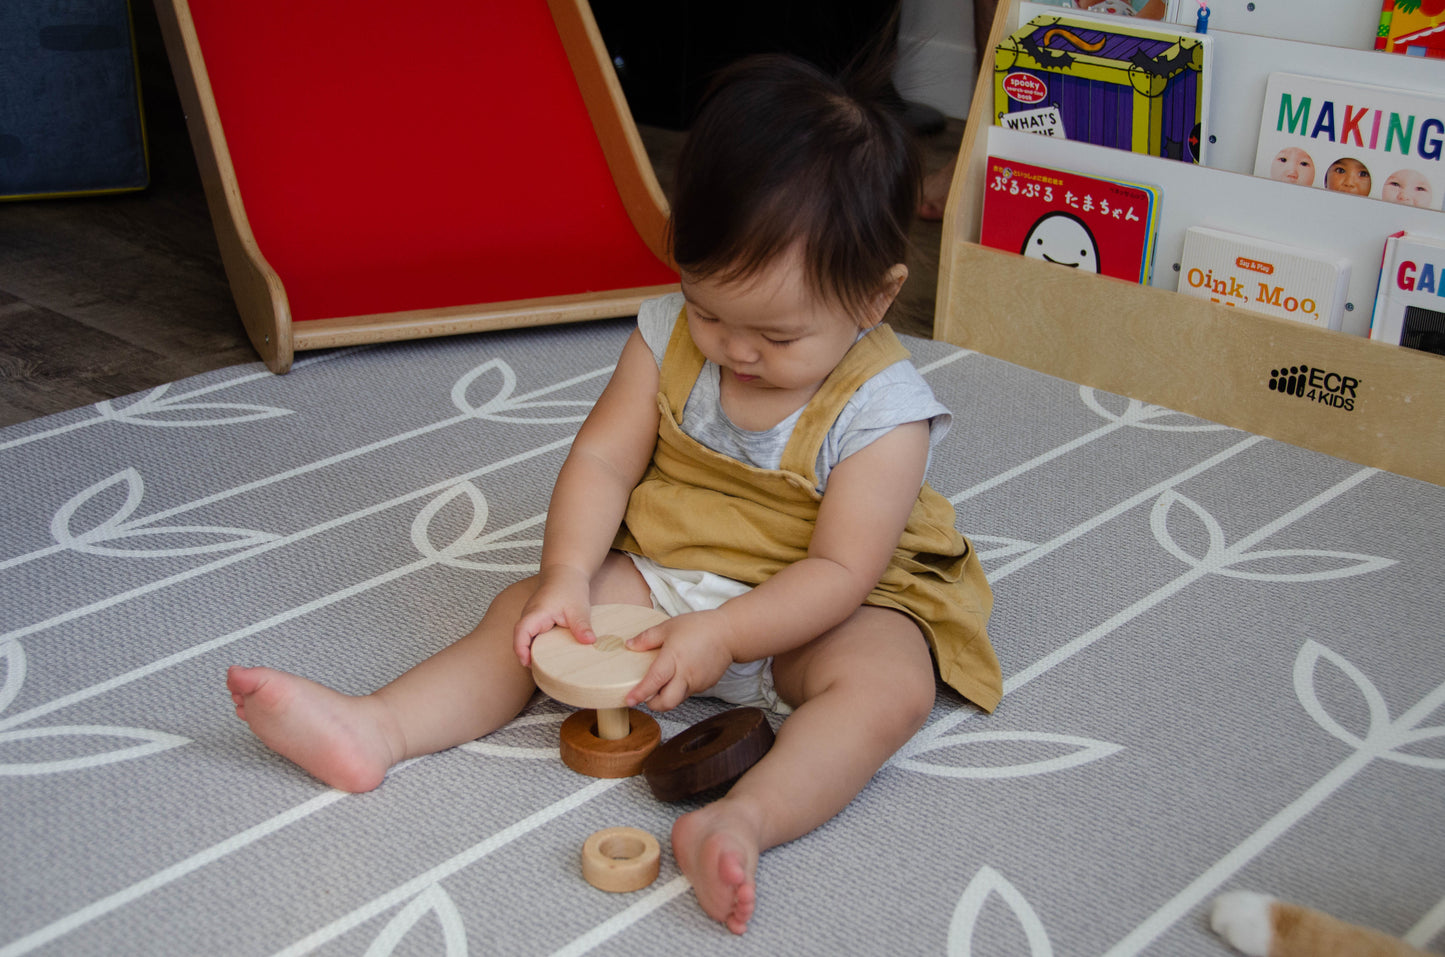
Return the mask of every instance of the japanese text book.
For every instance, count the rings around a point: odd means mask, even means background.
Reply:
[[[1440,210],[1445,203],[1445,96],[1285,73],[1271,73],[1267,84],[1253,174],[1316,189],[1328,189],[1416,207]]]
[[[1374,43],[1377,50],[1433,58],[1445,58],[1445,0],[1383,0],[1378,32]]]
[[[1213,37],[1176,25],[1129,17],[1053,14],[1036,17],[997,46],[994,56],[994,124],[1009,125],[1010,114],[1054,108],[1059,112],[1065,138],[1193,163],[1203,162],[1207,139],[1210,64]]]
[[[1149,279],[1157,227],[1158,196],[1152,187],[991,157],[987,158],[980,241],[984,245],[1072,268],[1142,283]]]
[[[1180,263],[1178,292],[1268,315],[1303,322],[1323,328],[1339,329],[1342,323],[1352,266],[1348,258],[1317,250],[1202,226],[1187,228]]]
[[[1438,354],[1445,355],[1445,239],[1409,232],[1400,232],[1389,237],[1386,242],[1370,331],[1370,338]]]

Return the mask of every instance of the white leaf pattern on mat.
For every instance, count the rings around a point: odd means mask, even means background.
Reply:
[[[559,751],[554,731],[550,736],[551,746],[511,745],[504,743],[511,731],[549,725],[559,726],[569,716],[565,712],[521,716],[486,737],[459,745],[461,750],[489,757],[524,759],[557,759]]]
[[[26,656],[23,647],[17,639],[0,645],[0,659],[4,664],[4,672],[3,681],[0,681],[0,713],[4,712],[15,699],[24,683],[26,672]]]
[[[969,535],[980,561],[992,561],[1028,553],[1039,547],[1037,543],[991,535]]]
[[[114,400],[104,400],[94,406],[98,414],[104,419],[132,424],[174,428],[201,427],[236,424],[292,414],[292,410],[264,406],[236,403],[196,402],[187,400],[200,393],[193,393],[164,398],[171,385],[166,384],[147,392],[138,400],[120,408]]]
[[[1405,746],[1445,736],[1445,726],[1417,727],[1418,723],[1436,711],[1445,698],[1445,685],[1440,686],[1415,709],[1397,722],[1392,721],[1386,701],[1374,683],[1352,662],[1316,641],[1310,639],[1302,647],[1296,659],[1293,678],[1296,694],[1305,710],[1328,733],[1351,747],[1374,757],[1434,770],[1445,770],[1445,758],[1411,754],[1398,749]],[[1363,737],[1349,730],[1331,715],[1317,694],[1316,677],[1321,661],[1327,662],[1348,679],[1360,693],[1368,714],[1368,726]]]
[[[451,957],[464,957],[469,952],[464,924],[454,902],[439,884],[433,884],[417,895],[390,920],[365,952],[365,957],[388,957],[396,951],[397,946],[426,915],[435,916],[442,930],[446,956]]]
[[[75,495],[56,512],[51,521],[50,530],[52,537],[59,545],[79,552],[116,557],[174,557],[238,550],[277,540],[277,535],[252,530],[213,526],[148,526],[142,521],[129,521],[146,493],[143,480],[136,468],[127,468]],[[104,497],[116,486],[125,486],[125,499],[110,517],[87,530],[77,531],[72,527],[78,511],[94,502],[103,504]],[[200,544],[160,545],[148,548],[125,548],[101,544],[145,537],[174,537],[182,542],[199,538],[218,539]]]
[[[941,735],[929,738],[917,749],[907,745],[889,762],[894,766],[934,776],[969,779],[999,779],[1043,774],[1075,767],[1110,756],[1121,750],[1121,745],[1070,735],[1023,731],[989,731]],[[986,757],[992,746],[1026,744],[1045,755],[1036,759],[1013,764],[961,764],[919,760],[918,755],[949,751],[969,762],[976,755]]]
[[[429,559],[454,567],[485,571],[535,571],[537,567],[536,552],[542,542],[538,539],[505,539],[506,534],[543,522],[544,516],[484,535],[490,516],[489,504],[484,493],[468,480],[453,485],[427,503],[418,513],[412,524],[411,539],[418,552]],[[469,524],[452,542],[440,547],[432,541],[432,528],[443,509],[455,501],[470,509]],[[527,561],[510,563],[480,562],[467,560],[464,556],[501,551],[520,548]]]
[[[497,359],[493,359],[475,368],[458,380],[452,388],[451,397],[455,406],[465,414],[481,419],[496,421],[536,423],[575,423],[583,421],[594,400],[543,400],[525,397],[515,397],[516,374],[507,362]],[[484,376],[500,378],[499,387],[493,396],[478,405],[472,404],[467,394]],[[543,414],[520,415],[510,414],[525,410],[553,410],[566,408],[580,411],[569,415]]]
[[[1053,951],[1046,929],[1033,908],[1019,890],[997,871],[986,865],[981,867],[965,889],[954,910],[949,929],[947,950],[949,957],[970,957],[974,953],[973,940],[980,916],[990,897],[997,897],[1009,910],[1018,922],[1026,937],[1032,957],[1051,957]]]
[[[1127,399],[1107,393],[1100,393],[1088,386],[1079,386],[1079,395],[1084,404],[1106,420],[1127,426],[1160,431],[1185,432],[1219,431],[1228,428],[1220,424],[1204,421],[1164,407],[1143,403],[1135,399]],[[1106,408],[1100,399],[1101,395],[1127,403],[1123,412],[1116,413]],[[1158,421],[1177,417],[1179,422],[1174,424]]]
[[[541,759],[558,760],[559,749],[557,738],[561,724],[572,712],[525,715],[517,718],[503,727],[482,738],[459,745],[460,749],[471,753],[489,757],[529,760]],[[530,744],[522,745],[505,743],[510,738],[527,737],[527,729],[549,726],[554,725],[559,730],[544,734],[549,744],[541,746]],[[664,718],[657,718],[664,740],[686,729],[685,724]],[[523,734],[509,734],[518,730]]]
[[[1377,571],[1397,563],[1393,559],[1341,551],[1297,548],[1252,550],[1228,545],[1222,528],[1216,519],[1198,503],[1176,491],[1170,490],[1161,495],[1154,504],[1150,518],[1151,528],[1156,539],[1168,552],[1186,565],[1214,574],[1255,581],[1298,582],[1337,579]],[[1177,541],[1169,527],[1178,506],[1194,517],[1208,541],[1203,555],[1193,555]],[[1286,569],[1295,567],[1300,570],[1254,571],[1238,567],[1250,563],[1259,563]]]
[[[189,743],[189,739],[163,732],[119,726],[75,725],[0,732],[0,776],[25,776],[56,773],[91,768],[150,755]],[[5,759],[4,753],[11,745],[43,738],[121,738],[139,741],[139,744],[72,757],[26,762]]]

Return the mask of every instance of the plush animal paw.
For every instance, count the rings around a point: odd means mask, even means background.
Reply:
[[[1249,891],[1233,891],[1221,895],[1215,900],[1211,915],[1211,928],[1234,948],[1251,957],[1267,957],[1273,931],[1271,913],[1272,897]]]
[[[1233,947],[1251,957],[1429,957],[1400,939],[1375,930],[1348,923],[1318,911],[1278,901],[1267,895],[1245,891],[1223,893],[1216,899],[1211,916],[1211,927]]]

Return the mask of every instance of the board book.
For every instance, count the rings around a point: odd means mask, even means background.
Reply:
[[[1175,21],[1183,0],[1037,0],[1044,5],[1062,7],[1067,9],[1087,12],[1093,14],[1106,14],[1128,16],[1151,20]]]
[[[1445,58],[1445,0],[1383,0],[1375,48],[1383,51],[1430,58]]]
[[[1158,192],[1151,186],[1083,175],[1074,172],[990,157],[987,162],[981,229],[981,244],[1076,269],[1140,283],[1148,282],[1157,228]]]
[[[1445,356],[1445,239],[1403,231],[1392,235],[1387,239],[1382,260],[1379,288],[1374,307],[1370,338]]]
[[[1181,257],[1178,292],[1240,308],[1333,330],[1341,327],[1351,272],[1351,261],[1346,257],[1305,247],[1203,226],[1187,228]]]
[[[1193,163],[1203,162],[1207,140],[1209,75],[1213,38],[1177,26],[1122,17],[1052,14],[1037,17],[1004,39],[994,50],[994,123],[1003,126],[1011,113],[1054,108],[1060,112],[1065,138]]]
[[[1281,72],[1269,74],[1261,117],[1253,174],[1316,189],[1330,189],[1414,207],[1441,210],[1445,196],[1445,96]]]

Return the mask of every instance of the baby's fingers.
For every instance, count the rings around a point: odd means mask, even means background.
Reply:
[[[626,696],[625,703],[630,707],[646,702],[651,704],[654,697],[673,679],[675,672],[675,663],[664,659],[664,656],[658,656],[642,679]]]
[[[525,613],[514,628],[514,649],[521,664],[528,668],[531,664],[531,647],[536,637],[556,627],[566,627],[581,643],[592,643],[596,641],[586,609],[580,611],[564,608],[559,614],[543,610]]]
[[[662,624],[644,630],[626,641],[626,646],[629,650],[641,652],[653,650],[661,647],[664,643],[665,637]]]
[[[565,620],[563,624],[570,630],[577,641],[584,644],[592,644],[596,642],[597,638],[590,621],[590,606],[579,609],[567,609],[564,613]]]
[[[688,683],[681,675],[675,675],[663,688],[649,699],[647,703],[649,708],[654,711],[663,712],[668,711],[676,707],[690,695],[690,689]]]

